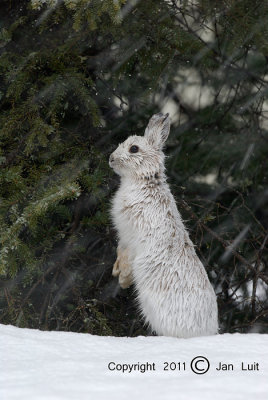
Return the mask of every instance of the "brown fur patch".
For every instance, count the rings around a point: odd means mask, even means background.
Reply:
[[[113,267],[112,275],[115,277],[119,276],[119,282],[120,286],[124,289],[127,288],[132,285],[133,282],[132,269],[128,259],[128,253],[127,249],[121,250],[123,249],[118,248],[117,251],[117,259]]]

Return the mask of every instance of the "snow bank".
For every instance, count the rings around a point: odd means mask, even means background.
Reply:
[[[163,337],[147,337],[127,338],[105,337],[66,332],[47,332],[18,328],[11,326],[0,325],[0,400],[26,399],[31,400],[47,399],[64,400],[72,399],[79,400],[114,400],[127,399],[184,400],[207,399],[227,400],[268,399],[268,335],[252,334],[227,334],[210,337],[183,339]],[[229,370],[217,370],[220,362],[229,365]],[[208,362],[202,358],[191,361],[198,356],[205,356],[210,364],[208,371],[204,373],[208,366]],[[248,366],[253,369],[247,371]],[[196,374],[192,369],[200,373]]]

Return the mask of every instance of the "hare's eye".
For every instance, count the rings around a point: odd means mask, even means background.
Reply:
[[[137,153],[139,151],[139,147],[135,145],[132,145],[129,150],[129,152],[133,153]]]

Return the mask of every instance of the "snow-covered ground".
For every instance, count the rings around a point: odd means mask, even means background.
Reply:
[[[127,338],[103,337],[68,332],[47,332],[18,328],[11,326],[0,325],[0,400],[20,399],[35,400],[43,399],[108,400],[119,399],[190,400],[200,399],[227,400],[251,400],[268,399],[268,335],[254,334],[227,334],[210,337],[204,337],[188,339],[180,339],[164,337],[147,337]],[[233,364],[233,371],[230,364],[229,370],[216,370],[220,363]],[[198,356],[205,356],[210,364],[209,370],[202,374],[195,374],[192,369],[202,373],[207,369],[208,364],[206,360],[199,358],[192,362]],[[253,367],[253,370],[242,370],[242,361],[244,368]],[[123,374],[122,368],[127,369]]]

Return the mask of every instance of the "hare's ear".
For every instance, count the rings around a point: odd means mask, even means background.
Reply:
[[[169,113],[165,114],[159,113],[152,116],[145,131],[144,135],[148,141],[151,145],[159,150],[161,150],[164,144],[168,137],[170,129],[170,122]]]

